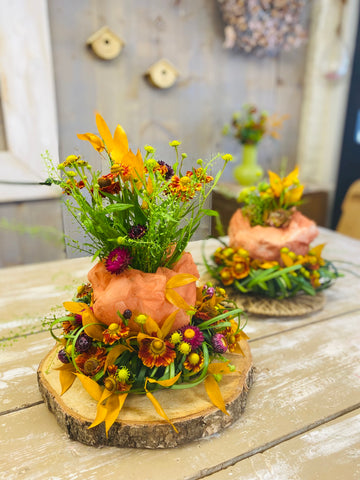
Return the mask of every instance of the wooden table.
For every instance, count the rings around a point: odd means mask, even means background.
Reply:
[[[353,270],[358,276],[348,273],[326,292],[326,304],[323,310],[306,317],[292,319],[262,318],[250,316],[246,330],[249,336],[256,372],[255,382],[249,394],[245,413],[233,426],[214,436],[179,448],[163,450],[142,450],[89,447],[68,439],[42,401],[37,387],[36,373],[39,362],[53,345],[50,335],[41,328],[42,318],[61,308],[61,303],[71,298],[77,285],[83,282],[90,267],[89,258],[72,259],[0,270],[0,336],[11,338],[19,331],[27,336],[0,348],[0,397],[1,419],[0,479],[78,479],[177,480],[206,478],[210,480],[235,479],[285,480],[344,479],[360,479],[360,282],[360,242],[322,228],[318,243],[327,242],[325,258],[358,264],[338,263],[339,267]],[[199,242],[193,242],[188,248],[197,260],[201,259]],[[207,245],[207,252],[213,251],[217,242],[211,239]]]

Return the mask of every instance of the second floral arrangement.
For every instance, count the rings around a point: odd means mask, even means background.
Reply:
[[[300,205],[304,187],[300,183],[298,177],[298,167],[283,179],[273,172],[269,171],[269,182],[262,182],[256,187],[250,187],[243,190],[238,198],[242,205],[232,217],[229,227],[229,245],[225,244],[217,249],[212,256],[213,264],[207,263],[208,271],[224,286],[231,286],[243,294],[255,294],[270,298],[280,299],[305,294],[313,296],[318,292],[329,287],[339,275],[334,265],[322,257],[324,244],[313,247],[309,244],[318,236],[318,230],[314,222],[302,215],[297,208]]]

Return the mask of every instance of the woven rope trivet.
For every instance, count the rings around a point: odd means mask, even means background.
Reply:
[[[232,295],[229,291],[229,296],[233,298],[239,307],[244,309],[246,312],[258,315],[276,317],[291,317],[300,316],[312,313],[322,309],[325,302],[325,296],[322,291],[314,296],[308,295],[298,295],[292,298],[278,299],[265,298],[265,297],[257,295],[248,295],[236,293]]]

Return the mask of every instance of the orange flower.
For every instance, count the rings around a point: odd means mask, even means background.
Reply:
[[[220,275],[222,283],[226,286],[231,285],[234,281],[234,277],[233,270],[229,267],[225,267],[220,271]]]
[[[151,368],[155,366],[157,367],[170,365],[174,360],[176,356],[176,353],[169,342],[163,340],[156,337],[152,338],[145,338],[141,341],[141,345],[138,354],[144,365]]]
[[[105,344],[107,344],[111,345],[121,338],[124,338],[128,336],[130,331],[130,328],[126,326],[122,323],[119,324],[115,323],[111,323],[107,329],[103,331],[103,340]]]
[[[218,247],[214,253],[214,259],[215,263],[219,265],[223,263],[224,261],[223,249],[222,247]]]
[[[88,376],[93,376],[104,366],[106,358],[106,349],[98,347],[92,347],[90,350],[79,355],[75,359],[76,363],[81,372]]]
[[[244,278],[248,276],[250,271],[250,266],[249,261],[248,261],[244,258],[241,257],[236,259],[238,260],[232,264],[232,273],[235,279],[240,279]]]
[[[193,172],[187,172],[187,175],[180,178],[179,176],[175,175],[172,177],[172,181],[169,185],[169,192],[176,196],[182,201],[187,201],[191,199],[195,196],[196,192],[202,190],[202,183],[192,180]]]

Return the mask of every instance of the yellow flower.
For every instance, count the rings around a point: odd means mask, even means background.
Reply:
[[[284,205],[293,204],[297,202],[301,199],[303,193],[304,187],[303,185],[298,185],[300,186],[291,189],[285,192],[284,197]]]
[[[100,114],[96,113],[96,123],[100,137],[94,134],[90,133],[79,134],[77,135],[79,139],[89,141],[94,148],[99,152],[103,151],[105,148],[113,162],[119,163],[124,156],[130,151],[126,134],[123,128],[118,124],[116,128],[113,137],[106,123]]]
[[[290,199],[289,187],[290,188],[296,185],[297,187],[293,190],[297,190],[293,195],[294,201],[300,200],[302,194],[303,188],[299,183],[298,176],[299,170],[297,166],[289,175],[283,178],[271,171],[268,172],[270,182],[270,186],[274,195],[279,198],[283,192],[289,194],[287,199]],[[284,203],[289,203],[288,201]]]

